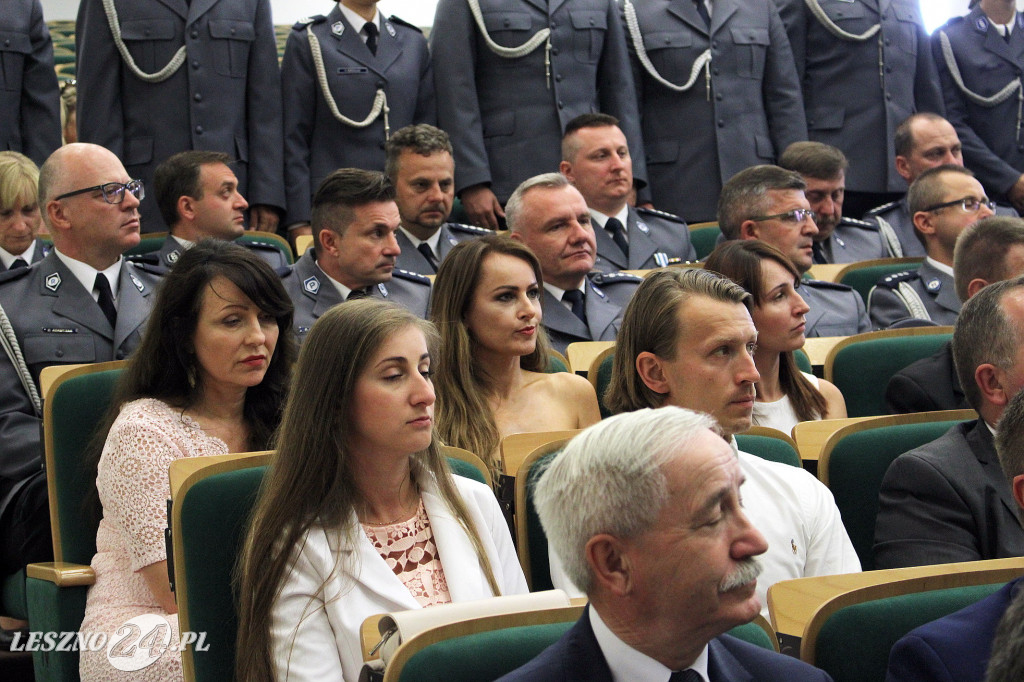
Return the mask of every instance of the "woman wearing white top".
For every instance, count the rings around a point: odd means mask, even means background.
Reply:
[[[789,434],[797,422],[829,418],[843,418],[847,416],[844,398],[838,388],[831,383],[799,370],[793,352],[804,345],[805,314],[810,309],[798,293],[801,281],[799,273],[781,251],[766,243],[756,240],[726,242],[718,247],[708,258],[704,267],[728,277],[752,294],[754,304],[750,313],[759,334],[754,359],[761,380],[757,381],[753,424],[774,428]]]

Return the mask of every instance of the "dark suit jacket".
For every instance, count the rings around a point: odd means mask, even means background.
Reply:
[[[896,414],[941,410],[965,409],[970,407],[966,400],[958,379],[952,356],[951,343],[947,342],[938,352],[931,356],[917,361],[906,367],[891,378],[886,389],[886,402],[889,413]]]
[[[498,682],[552,682],[561,681],[612,682],[611,673],[591,627],[588,606],[579,620],[565,635],[527,664],[501,678]],[[709,643],[709,676],[714,680],[770,682],[776,680],[788,682],[802,680],[831,680],[826,673],[796,659],[763,649],[727,635],[721,635]]]
[[[988,597],[961,610],[917,628],[898,641],[891,651],[886,682],[903,682],[945,680],[960,682],[980,682],[984,679],[994,636],[1000,620],[1024,580],[1020,577]]]
[[[891,568],[1020,556],[1024,555],[1024,533],[1017,516],[1017,506],[997,458],[991,432],[980,419],[955,426],[938,439],[898,457],[890,466],[882,482],[875,533],[874,556],[876,568]]]

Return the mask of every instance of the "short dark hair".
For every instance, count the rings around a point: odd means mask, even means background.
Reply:
[[[561,146],[562,161],[570,161],[578,154],[579,144],[573,144],[571,138],[577,131],[587,128],[599,128],[619,125],[619,119],[611,115],[602,113],[585,113],[575,117],[568,122],[562,137]]]
[[[1024,328],[1024,323],[1007,317],[1002,304],[1003,298],[1013,290],[1024,287],[1024,276],[997,282],[983,288],[974,296],[964,303],[955,325],[952,340],[952,354],[957,375],[968,404],[977,411],[982,405],[982,396],[975,379],[975,371],[980,365],[988,363],[1005,370],[1013,366],[1015,354],[1021,343],[1020,333]]]
[[[178,199],[184,195],[199,200],[203,195],[203,189],[200,180],[201,166],[209,164],[221,163],[227,165],[233,162],[230,156],[222,152],[203,150],[189,150],[174,154],[156,167],[154,175],[154,191],[157,204],[165,224],[173,231],[173,227],[180,219],[177,207]]]
[[[311,223],[316,251],[320,251],[319,233],[326,229],[330,229],[340,235],[344,233],[353,218],[353,209],[371,203],[394,201],[396,193],[394,186],[384,173],[353,168],[342,168],[334,171],[323,180],[313,197]]]
[[[424,156],[429,156],[436,153],[445,152],[453,156],[453,149],[448,133],[434,126],[427,124],[417,124],[401,128],[390,137],[385,146],[386,154],[385,174],[392,183],[396,182],[399,169],[399,160],[402,153],[407,150]]]
[[[912,129],[914,123],[919,120],[935,121],[946,121],[943,117],[933,112],[918,112],[910,116],[898,125],[894,133],[894,147],[895,155],[906,157],[910,155],[915,147],[915,142]]]
[[[823,180],[832,180],[837,178],[846,171],[849,165],[847,159],[841,150],[833,146],[819,142],[811,141],[802,141],[790,144],[779,158],[778,165],[782,168],[800,173],[804,177],[808,177]]]
[[[736,174],[725,184],[720,195],[718,205],[718,218],[720,231],[729,239],[738,239],[740,235],[740,226],[744,221],[764,214],[767,209],[769,191],[784,190],[806,190],[806,183],[799,173],[772,165],[758,165],[743,170]]]
[[[973,223],[962,231],[955,244],[953,268],[956,292],[961,301],[966,301],[968,297],[968,284],[975,279],[982,279],[990,283],[1007,279],[1014,274],[1008,271],[1006,255],[1012,245],[1024,244],[1024,219],[1010,216],[994,216]]]
[[[911,183],[907,193],[907,202],[911,217],[918,212],[926,210],[930,207],[943,202],[944,196],[944,188],[940,176],[945,173],[954,173],[974,177],[974,172],[962,166],[954,164],[944,164],[939,166],[925,170]]]

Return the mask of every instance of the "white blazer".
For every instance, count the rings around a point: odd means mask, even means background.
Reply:
[[[362,621],[374,614],[421,608],[417,601],[385,562],[354,519],[358,532],[357,547],[341,547],[342,537],[338,530],[313,526],[298,545],[293,570],[285,578],[271,613],[270,635],[277,680],[344,680],[356,682],[363,663],[359,634]],[[472,542],[445,505],[433,480],[422,483],[421,494],[453,602],[483,599],[493,596],[481,569]],[[465,503],[503,595],[528,593],[528,589],[507,527],[493,492],[486,485],[455,475],[456,487]]]

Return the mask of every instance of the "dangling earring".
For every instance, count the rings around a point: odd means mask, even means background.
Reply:
[[[187,380],[190,388],[194,390],[196,386],[196,373],[195,366],[190,363],[186,369]]]

